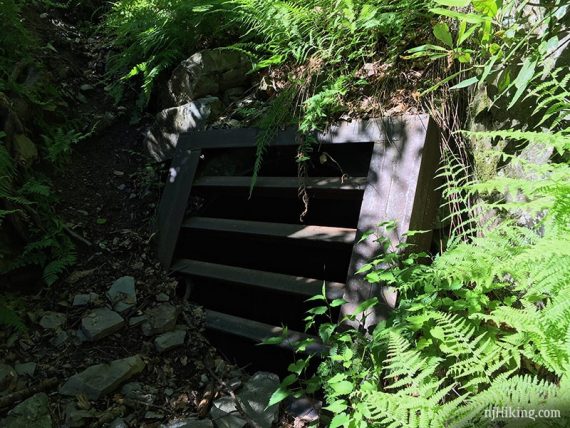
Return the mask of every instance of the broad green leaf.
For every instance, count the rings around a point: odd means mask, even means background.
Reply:
[[[287,376],[286,376],[281,383],[281,388],[285,388],[296,382],[298,378],[295,374],[291,374]],[[300,362],[304,362],[304,360],[299,360]]]
[[[464,33],[458,34],[457,41],[456,43],[458,47],[462,45],[465,41],[469,39],[476,30],[480,28],[480,25],[474,24],[463,32]],[[461,21],[464,22],[466,21]]]
[[[341,414],[338,414],[331,420],[329,428],[333,428],[344,427],[348,426],[350,420],[349,419],[348,415],[344,413],[339,413]]]
[[[324,343],[328,342],[331,336],[335,329],[335,326],[331,324],[324,324],[319,327],[319,336]]]
[[[295,362],[290,364],[288,367],[288,371],[296,374],[299,375],[305,367],[306,366],[306,362],[304,359],[300,359]],[[283,380],[282,385],[285,384]]]
[[[284,388],[281,387],[275,391],[272,395],[267,406],[268,407],[269,407],[282,401],[292,394],[291,393],[290,391]]]
[[[346,302],[344,299],[339,299],[341,298],[333,300],[330,304],[330,306],[334,308],[335,307],[341,306],[348,302]]]
[[[345,395],[349,394],[353,391],[354,387],[354,385],[349,381],[345,380],[330,385],[336,395]]]
[[[529,58],[526,58],[517,76],[511,85],[514,85],[517,89],[517,90],[507,108],[510,109],[518,100],[526,89],[529,83],[534,76],[535,69],[537,64],[537,60],[533,60]]]
[[[462,81],[450,88],[451,89],[459,89],[467,87],[472,85],[478,82],[478,78],[476,77],[472,77],[468,79],[466,79]]]
[[[347,405],[345,400],[337,400],[322,409],[328,410],[333,413],[336,414],[340,413],[346,410],[347,409]]]
[[[445,23],[437,23],[433,28],[433,33],[436,38],[451,48],[453,48],[453,42],[452,37],[447,24]]]

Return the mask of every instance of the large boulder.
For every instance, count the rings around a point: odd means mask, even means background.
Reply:
[[[252,68],[252,61],[248,56],[238,51],[214,49],[206,50],[196,53],[179,64],[174,71],[166,86],[166,90],[161,91],[160,98],[163,108],[180,106],[208,95],[212,96],[221,95],[225,91],[231,88],[247,86],[250,78],[248,74]]]
[[[179,134],[193,130],[203,129],[210,119],[219,115],[223,107],[221,101],[216,97],[205,97],[179,106],[166,109],[157,114],[155,121],[147,133],[145,140],[145,144],[149,152],[154,159],[158,161],[162,161],[171,158],[178,142]]]

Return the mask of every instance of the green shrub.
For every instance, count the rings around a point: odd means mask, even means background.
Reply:
[[[137,77],[142,77],[142,107],[146,104],[151,93],[154,81],[161,73],[192,54],[196,51],[209,46],[217,46],[228,37],[229,28],[225,12],[232,7],[226,0],[118,0],[114,4],[105,21],[105,26],[112,36],[112,45],[114,52],[108,65],[109,75],[114,78],[119,76],[124,81]],[[117,100],[122,96],[122,85],[115,85],[114,89]]]

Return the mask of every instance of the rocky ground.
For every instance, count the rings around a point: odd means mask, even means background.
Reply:
[[[209,343],[205,335],[203,310],[184,298],[176,282],[158,264],[154,250],[154,222],[164,175],[143,145],[143,132],[149,123],[143,120],[136,125],[129,124],[129,108],[114,105],[105,93],[100,73],[105,48],[96,37],[85,36],[63,16],[35,17],[60,56],[60,67],[68,67],[62,86],[78,99],[77,110],[99,127],[95,135],[75,147],[71,161],[53,176],[54,187],[60,195],[56,209],[77,246],[78,262],[61,282],[25,297],[27,330],[0,332],[0,426],[10,428],[84,427],[168,427],[175,428],[304,426],[316,420],[315,410],[308,401],[293,402],[288,413],[279,412],[278,406],[266,407],[279,382],[277,375],[264,372],[248,373],[224,360]],[[58,29],[59,44],[50,39],[51,26]],[[88,68],[78,66],[81,61],[88,61]]]

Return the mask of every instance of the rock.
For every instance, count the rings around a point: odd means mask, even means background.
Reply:
[[[185,419],[180,419],[172,421],[166,424],[161,425],[161,428],[214,428],[214,423],[209,419],[200,419],[189,418]]]
[[[128,428],[128,426],[125,421],[121,418],[118,418],[114,420],[109,424],[109,428]]]
[[[37,159],[38,155],[38,151],[36,146],[26,135],[22,134],[18,134],[14,136],[13,144],[16,162],[17,161],[25,165],[30,165],[33,161]]]
[[[154,402],[156,393],[156,389],[146,386],[139,382],[132,382],[125,384],[121,390],[121,392],[127,399],[134,400],[136,407],[140,406],[141,404],[145,404],[149,405]]]
[[[122,384],[129,379],[143,370],[146,365],[140,356],[136,355],[135,356],[113,361],[109,363],[100,364],[92,366],[77,374],[69,378],[61,388],[59,392],[64,395],[74,396],[82,393],[92,400],[97,400],[105,395],[114,391]]]
[[[15,388],[17,382],[18,376],[16,370],[12,367],[6,364],[0,364],[0,392],[9,391]]]
[[[69,402],[65,409],[65,418],[66,426],[74,428],[75,427],[82,427],[87,425],[86,419],[92,418],[96,417],[96,412],[92,410],[86,410],[77,408],[74,402]]]
[[[27,376],[32,377],[34,374],[37,364],[34,362],[29,362],[27,363],[15,364],[15,369],[18,375],[23,376]]]
[[[7,417],[0,421],[0,426],[4,428],[52,428],[52,420],[49,412],[48,401],[48,396],[44,393],[38,393],[24,401],[9,411]]]
[[[186,335],[186,330],[174,330],[176,331],[168,332],[164,333],[156,337],[154,342],[156,348],[159,353],[175,348],[175,347],[183,345]]]
[[[92,311],[85,317],[81,320],[81,330],[88,341],[95,341],[114,333],[124,326],[125,322],[123,318],[117,313],[107,308],[99,308]]]
[[[122,312],[130,308],[136,304],[137,300],[136,296],[135,281],[133,277],[129,276],[124,276],[115,281],[107,292],[107,296],[111,302],[115,311]]]
[[[243,387],[237,395],[237,397],[244,412],[254,421],[258,424],[260,428],[271,428],[272,424],[277,420],[278,415],[279,405],[275,404],[267,408],[267,406],[273,393],[277,390],[280,384],[279,378],[276,374],[265,372],[257,372],[245,383]]]
[[[236,88],[231,88],[227,90],[223,93],[222,99],[225,105],[228,105],[238,101],[241,100],[246,90],[242,87],[238,87]]]
[[[160,419],[164,418],[164,414],[152,411],[146,411],[144,417],[146,419]]]
[[[223,397],[213,402],[210,414],[211,419],[214,420],[217,428],[242,428],[246,425],[246,421],[239,416],[235,402],[230,397]]]
[[[66,317],[64,314],[55,312],[45,312],[41,319],[39,324],[45,329],[57,329],[62,327],[66,322]]]
[[[243,86],[249,86],[250,77],[248,73],[252,68],[252,61],[248,56],[237,51],[223,50],[204,50],[193,55],[179,64],[173,72],[167,86],[167,90],[160,93],[159,97],[164,107],[179,106],[203,97],[207,95],[219,95],[228,89]]]
[[[164,293],[160,293],[156,296],[156,300],[159,302],[168,302],[170,299],[168,295],[169,294]]]
[[[142,324],[142,331],[145,336],[151,336],[163,333],[174,329],[176,325],[176,321],[178,316],[178,309],[174,306],[168,303],[162,303],[146,311],[147,321]]]
[[[75,306],[86,306],[96,304],[100,299],[98,294],[94,293],[91,293],[87,294],[79,294],[74,297],[72,305]]]
[[[145,140],[145,145],[152,157],[158,161],[166,160],[172,156],[176,147],[180,133],[203,128],[207,124],[209,120],[217,116],[222,111],[222,103],[217,97],[208,97],[189,102],[178,107],[174,107],[163,110],[156,115],[155,121],[147,133]]]
[[[286,409],[287,413],[294,418],[299,419],[304,422],[313,422],[319,419],[322,403],[305,397],[306,398],[301,398],[292,400],[288,405]]]
[[[144,315],[140,316],[132,317],[129,319],[129,326],[132,327],[137,326],[141,324],[147,320],[147,317]]]
[[[70,337],[67,331],[59,330],[57,334],[50,340],[50,344],[55,347],[59,347],[66,343]]]

